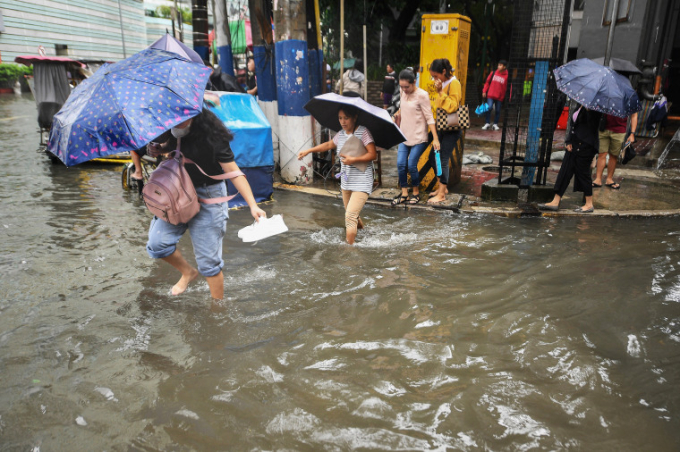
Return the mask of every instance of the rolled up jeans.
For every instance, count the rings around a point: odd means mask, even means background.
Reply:
[[[346,190],[342,190],[343,202],[345,209],[345,220],[346,230],[356,232],[360,213],[369,197],[369,193]]]
[[[424,142],[410,146],[403,143],[399,144],[398,150],[397,161],[399,184],[401,188],[409,187],[408,182],[407,174],[411,174],[411,186],[416,187],[420,184],[420,180],[418,168],[418,162],[422,154],[427,147],[428,143]]]
[[[222,245],[228,218],[228,202],[213,204],[207,204],[201,203],[199,212],[186,224],[173,225],[154,216],[151,222],[148,235],[147,252],[151,258],[166,258],[175,252],[177,244],[188,228],[190,233],[198,270],[203,276],[208,277],[217,275],[223,267],[224,263],[222,259]],[[225,183],[221,182],[216,184],[197,186],[196,191],[199,198],[215,198],[227,196]]]

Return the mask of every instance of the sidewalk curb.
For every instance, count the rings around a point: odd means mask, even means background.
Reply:
[[[386,208],[407,210],[414,209],[443,210],[470,215],[494,215],[509,218],[543,217],[547,218],[574,217],[621,218],[630,219],[653,218],[660,218],[680,216],[680,209],[675,209],[652,211],[647,210],[613,211],[602,209],[597,209],[591,213],[578,213],[568,209],[552,212],[543,212],[530,205],[525,209],[513,207],[475,206],[466,204],[467,199],[465,195],[451,194],[451,201],[445,204],[429,205],[424,202],[414,205],[403,204],[393,208],[390,204],[392,195],[396,196],[398,189],[380,189],[381,196],[370,196],[366,204],[381,206]],[[272,187],[276,190],[296,192],[329,198],[342,199],[340,192],[336,190],[330,190],[275,182]]]

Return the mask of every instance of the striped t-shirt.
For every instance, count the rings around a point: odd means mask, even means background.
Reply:
[[[341,162],[341,189],[345,190],[363,192],[370,194],[372,191],[374,177],[373,172],[373,162],[370,161],[365,171],[361,171],[352,165],[346,165]],[[361,140],[364,146],[374,142],[374,140],[368,129],[363,126],[359,126],[354,132],[354,135]],[[338,157],[348,137],[347,133],[343,129],[334,136],[333,141],[336,145]]]

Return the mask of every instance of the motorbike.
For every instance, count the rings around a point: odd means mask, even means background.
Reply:
[[[395,113],[399,110],[400,106],[400,92],[399,88],[397,88],[394,93],[390,104],[386,110],[391,115],[389,116],[394,116]]]

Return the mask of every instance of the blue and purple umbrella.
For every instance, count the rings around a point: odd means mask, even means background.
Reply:
[[[572,61],[554,70],[557,88],[570,98],[589,109],[617,117],[625,118],[642,109],[637,94],[626,77],[610,69],[585,58]]]
[[[148,47],[163,50],[164,50],[178,54],[191,61],[198,63],[203,64],[203,60],[198,53],[170,35],[167,33]]]
[[[191,62],[174,53],[156,49],[146,49],[122,61],[103,66],[92,76],[76,87],[62,108],[54,117],[48,145],[48,150],[62,160],[68,167],[100,157],[140,148],[170,128],[199,114],[202,109],[204,89],[212,69],[200,64]]]

